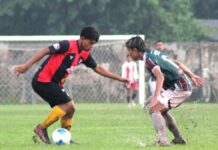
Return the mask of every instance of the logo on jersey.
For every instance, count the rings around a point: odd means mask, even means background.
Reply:
[[[71,68],[67,68],[67,70],[66,70],[68,74],[72,74],[73,72],[73,66],[69,67]]]
[[[78,62],[78,64],[81,64],[83,61],[84,60],[80,58]]]
[[[60,44],[59,43],[55,43],[54,45],[53,43],[53,48],[54,46],[55,50],[59,50],[60,48]]]
[[[70,60],[72,60],[74,57],[75,56],[70,56]]]

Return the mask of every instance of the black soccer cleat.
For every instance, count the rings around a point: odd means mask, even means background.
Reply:
[[[170,142],[173,144],[175,144],[186,145],[188,143],[183,139],[174,139]]]
[[[70,142],[70,144],[79,144],[79,143],[71,139]]]

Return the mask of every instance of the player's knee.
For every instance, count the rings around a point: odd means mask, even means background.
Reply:
[[[76,109],[75,106],[75,104],[73,100],[71,100],[71,108],[70,109],[72,113],[74,113]]]
[[[67,112],[70,113],[74,113],[75,111],[75,104],[73,100],[72,100],[66,104],[67,108]]]
[[[149,113],[151,114],[155,112],[159,112],[158,108],[157,110],[154,106],[150,108],[149,109]]]
[[[159,112],[161,113],[166,111],[169,109],[167,108],[163,105],[164,104],[158,103],[157,104],[149,108],[149,111],[150,113]]]

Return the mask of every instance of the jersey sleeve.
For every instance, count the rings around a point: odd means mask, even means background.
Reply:
[[[50,46],[49,47],[50,53],[53,54],[58,54],[65,53],[69,48],[69,44],[70,46],[69,41],[65,40],[54,44]]]
[[[87,59],[83,62],[87,67],[94,69],[96,68],[97,64],[91,55],[89,55]]]

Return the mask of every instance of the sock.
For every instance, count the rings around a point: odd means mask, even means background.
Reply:
[[[56,107],[53,107],[50,113],[46,119],[45,119],[43,123],[40,124],[40,127],[43,128],[43,129],[48,127],[60,118],[64,116],[64,115],[67,113],[63,111],[59,106],[54,106]]]
[[[168,112],[166,112],[162,113],[162,114],[165,120],[166,124],[168,128],[173,134],[176,140],[177,139],[182,139],[182,137],[181,136],[175,120],[173,116]]]
[[[130,96],[127,96],[127,102],[130,103]]]
[[[132,100],[134,101],[137,95],[137,92],[134,92],[132,95]]]
[[[66,129],[70,131],[73,120],[72,118],[66,118],[62,117],[61,120],[61,127]]]
[[[163,144],[167,144],[169,143],[168,140],[165,130],[165,122],[163,117],[162,116],[160,112],[153,112],[152,114],[151,112],[151,116],[153,124],[153,125],[157,133],[158,139],[159,142]]]

